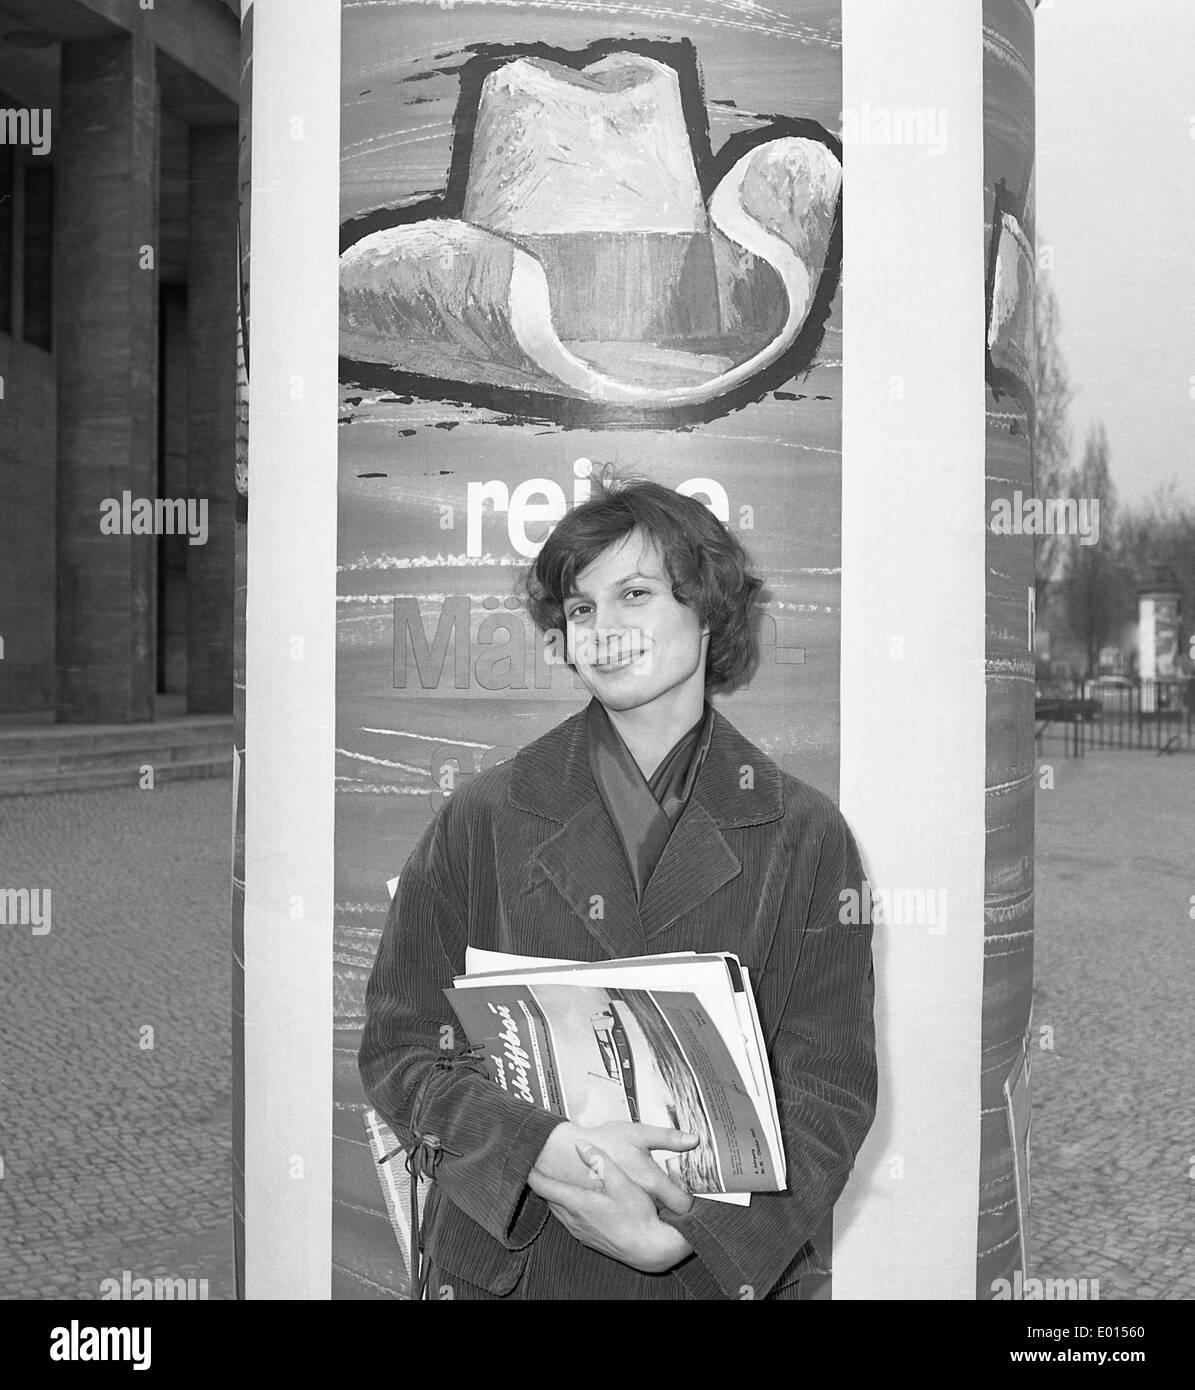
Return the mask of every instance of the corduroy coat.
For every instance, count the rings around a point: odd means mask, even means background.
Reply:
[[[863,873],[852,834],[831,799],[782,771],[718,713],[706,762],[639,904],[623,851],[590,771],[584,711],[462,787],[439,811],[402,871],[368,987],[359,1069],[372,1103],[399,1135],[409,1134],[416,1091],[425,1082],[418,1127],[444,1145],[424,1234],[438,1282],[451,1284],[456,1298],[697,1299],[793,1297],[797,1277],[816,1263],[810,1239],[838,1196],[874,1116],[877,1085],[870,925],[840,923],[841,893],[862,891]],[[577,1242],[527,1186],[527,1178],[557,1118],[507,1094],[484,1076],[463,1067],[426,1074],[442,1053],[442,1026],[456,1022],[442,991],[464,970],[466,945],[512,953],[587,961],[684,950],[735,952],[749,969],[771,1060],[787,1162],[787,1192],[754,1195],[748,1208],[698,1199],[687,1216],[663,1215],[687,1237],[695,1253],[667,1274],[642,1274]]]

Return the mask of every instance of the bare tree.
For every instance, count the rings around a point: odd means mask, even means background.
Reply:
[[[1144,501],[1121,507],[1118,524],[1118,546],[1128,579],[1125,606],[1130,621],[1136,615],[1138,587],[1154,578],[1160,568],[1174,577],[1182,592],[1182,605],[1186,628],[1190,630],[1195,614],[1195,502],[1180,492],[1176,481],[1172,479],[1160,486]]]
[[[1059,343],[1061,319],[1056,296],[1048,278],[1038,274],[1035,299],[1036,383],[1033,440],[1033,461],[1035,492],[1041,498],[1070,496],[1071,476],[1071,433],[1068,414],[1073,392]],[[1064,550],[1064,538],[1053,535],[1037,536],[1035,552],[1035,583],[1038,620],[1044,617],[1047,601],[1060,575]]]
[[[1110,450],[1104,424],[1096,423],[1089,432],[1081,465],[1071,476],[1069,494],[1072,498],[1099,502],[1099,536],[1095,544],[1083,544],[1078,536],[1063,537],[1065,549],[1065,572],[1061,589],[1070,628],[1084,648],[1087,678],[1097,675],[1100,649],[1114,633],[1122,612],[1125,581],[1117,541],[1117,499],[1110,468]]]

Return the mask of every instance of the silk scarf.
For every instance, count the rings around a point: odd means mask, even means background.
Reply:
[[[708,750],[713,730],[713,707],[706,703],[702,718],[673,745],[648,781],[599,701],[594,698],[586,710],[590,766],[599,794],[620,839],[635,887],[637,901],[641,901],[652,873],[689,799]]]

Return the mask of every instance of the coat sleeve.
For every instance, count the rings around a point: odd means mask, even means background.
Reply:
[[[547,1138],[560,1119],[503,1093],[488,1077],[466,1066],[440,1067],[461,1030],[442,992],[463,969],[467,930],[453,891],[437,886],[434,846],[443,842],[435,824],[405,867],[392,902],[379,951],[366,991],[366,1017],[359,1057],[360,1074],[368,1097],[405,1145],[434,1134],[444,1150],[436,1172],[436,1183],[447,1198],[508,1249],[520,1249],[535,1239],[548,1217],[547,1204],[527,1188],[527,1178]],[[413,1135],[412,1120],[417,1118],[419,1133]]]
[[[765,1297],[826,1217],[838,1197],[874,1117],[877,1083],[873,1011],[874,989],[870,924],[839,922],[840,894],[845,888],[861,893],[864,874],[852,835],[838,812],[822,840],[796,971],[771,1050],[777,1105],[787,1161],[787,1191],[753,1195],[749,1208],[698,1200],[686,1216],[661,1215],[684,1234],[695,1252],[676,1272],[695,1297]]]

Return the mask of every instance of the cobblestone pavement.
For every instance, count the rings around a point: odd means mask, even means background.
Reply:
[[[207,1278],[209,1299],[233,1295],[230,1210],[230,1097],[229,780],[167,783],[152,791],[120,790],[0,799],[0,888],[51,889],[51,931],[38,936],[26,925],[0,925],[0,1281],[0,1299],[99,1298],[104,1278]]]
[[[207,1278],[210,1298],[231,1297],[228,823],[229,782],[167,783],[154,792],[112,791],[0,800],[0,887],[51,888],[52,931],[38,937],[26,926],[0,925],[0,1159],[0,1299],[98,1297],[103,1278]],[[1195,756],[1106,751],[1075,761],[1050,756],[1056,787],[1038,792],[1035,1026],[1053,1028],[1053,1049],[1034,1052],[1032,1272],[1040,1277],[1100,1279],[1100,1298],[1195,1298],[1195,924],[1188,915],[1195,888]],[[141,1047],[146,1025],[153,1028],[153,1050]]]
[[[1055,790],[1038,790],[1034,1026],[1040,1043],[1034,1054],[1030,1273],[1041,1278],[1099,1278],[1099,1298],[1181,1299],[1195,1297],[1195,923],[1190,916],[1195,885],[1195,755],[1111,750],[1069,760],[1043,753],[1054,770]],[[1054,1051],[1040,1049],[1042,1025],[1052,1027]]]

